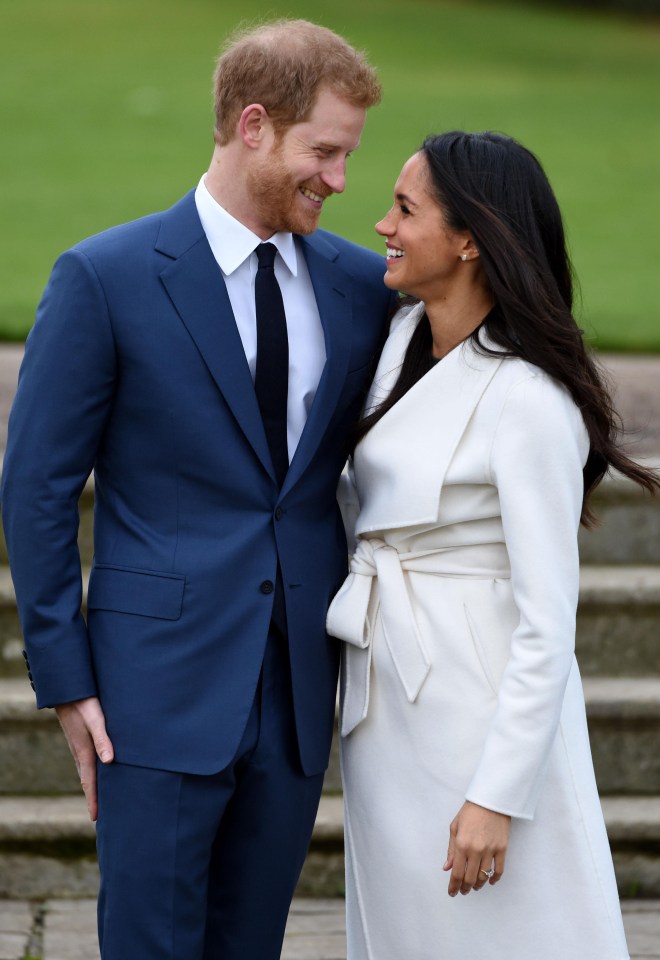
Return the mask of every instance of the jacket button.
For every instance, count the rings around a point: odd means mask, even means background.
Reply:
[[[278,506],[275,511],[274,516],[277,521],[281,520],[282,517],[284,512],[282,508]]]
[[[261,593],[265,595],[271,594],[273,592],[274,588],[273,582],[269,580],[266,580],[261,583],[260,588]]]

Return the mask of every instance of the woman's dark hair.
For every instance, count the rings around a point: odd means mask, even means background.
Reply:
[[[532,153],[510,137],[491,132],[472,134],[456,131],[428,137],[420,148],[428,164],[430,186],[451,230],[471,232],[496,306],[471,336],[481,351],[519,357],[537,366],[566,387],[583,416],[590,440],[590,450],[584,470],[584,496],[581,522],[591,527],[596,521],[586,502],[589,496],[611,466],[653,493],[660,485],[660,478],[628,457],[616,443],[621,433],[620,419],[613,408],[609,390],[595,362],[586,349],[572,312],[573,280],[560,209],[543,169]],[[397,381],[389,397],[359,424],[356,443],[429,369],[432,340],[428,320],[423,316],[412,338]],[[479,340],[482,328],[499,349],[493,352]]]

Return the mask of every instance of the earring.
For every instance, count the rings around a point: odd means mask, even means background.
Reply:
[[[467,254],[463,254],[460,259],[464,262],[468,260],[468,256]]]

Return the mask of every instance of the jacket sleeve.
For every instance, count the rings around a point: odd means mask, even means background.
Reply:
[[[520,818],[532,820],[560,717],[566,685],[574,662],[575,618],[579,589],[579,564],[577,539],[583,492],[582,468],[588,452],[588,437],[580,414],[566,390],[539,372],[512,386],[505,400],[491,446],[491,479],[498,489],[505,542],[510,560],[513,595],[520,619],[511,639],[510,655],[498,690],[498,701],[479,763],[466,794],[467,799],[482,806]]]
[[[65,254],[57,261],[39,307],[35,326],[29,335],[8,430],[8,443],[3,466],[2,489],[3,522],[30,672],[40,708],[97,694],[85,623],[81,613],[82,588],[80,558],[77,545],[79,496],[92,469],[111,406],[115,379],[115,353],[107,306],[101,284],[89,259],[77,249]]]

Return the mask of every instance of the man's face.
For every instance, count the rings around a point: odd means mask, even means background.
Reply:
[[[285,129],[273,142],[267,154],[248,173],[248,191],[260,232],[268,235],[280,231],[308,234],[316,229],[324,200],[333,193],[344,192],[347,157],[358,147],[367,111],[349,103],[327,89],[321,89],[309,119]]]

